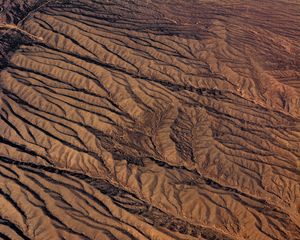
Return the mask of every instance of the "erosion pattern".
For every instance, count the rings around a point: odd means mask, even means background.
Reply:
[[[161,0],[109,0],[31,1],[3,0],[0,7],[1,33],[0,39],[1,63],[0,88],[0,239],[62,239],[137,240],[150,239],[163,240],[180,239],[239,240],[300,239],[300,5],[298,1],[249,1],[229,0],[225,1]]]

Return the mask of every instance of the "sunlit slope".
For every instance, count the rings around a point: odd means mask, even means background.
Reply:
[[[4,239],[159,239],[163,240],[174,239],[247,239],[251,240],[288,239],[299,240],[300,232],[300,64],[299,60],[300,44],[300,4],[269,1],[219,1],[75,1],[40,2],[15,21],[4,18],[0,50],[3,56],[0,85],[1,126],[0,165],[0,236]]]

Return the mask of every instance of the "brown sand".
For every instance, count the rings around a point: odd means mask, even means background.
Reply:
[[[300,5],[299,1],[197,0],[116,0],[26,1],[4,0],[0,20],[0,115],[0,238],[17,240],[22,239],[58,240],[62,239],[137,240],[201,239],[214,240],[300,240]]]

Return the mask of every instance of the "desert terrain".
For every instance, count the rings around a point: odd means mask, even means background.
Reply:
[[[276,0],[78,0],[0,0],[0,239],[9,240],[195,240],[300,240],[300,1]]]

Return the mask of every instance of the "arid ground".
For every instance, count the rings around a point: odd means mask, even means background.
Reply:
[[[296,0],[30,0],[0,0],[0,239],[9,240],[188,240],[300,240],[300,1]]]

